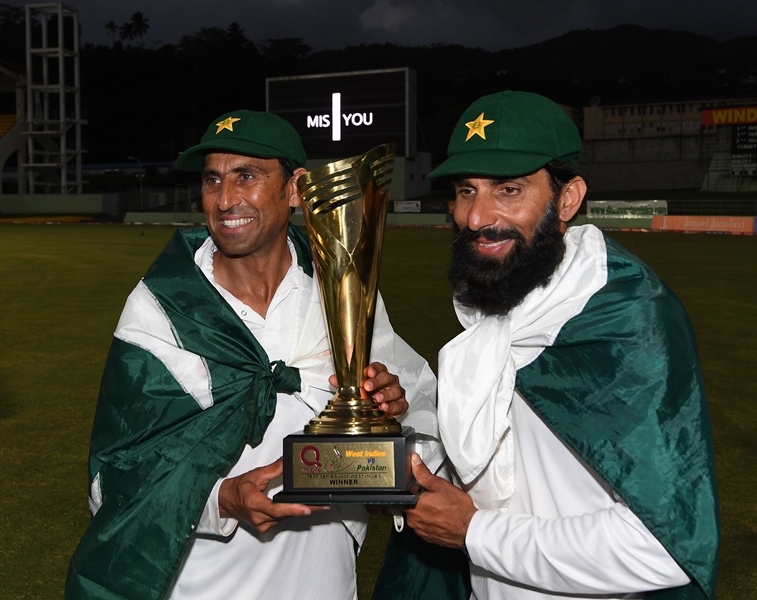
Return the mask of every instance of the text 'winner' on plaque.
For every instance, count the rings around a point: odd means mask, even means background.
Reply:
[[[369,504],[414,504],[416,498],[408,489],[413,481],[409,458],[414,449],[414,430],[386,414],[362,388],[364,370],[369,363],[375,311],[379,265],[395,151],[394,143],[372,148],[363,155],[334,162],[309,171],[298,179],[308,237],[311,246],[338,385],[337,392],[321,413],[306,425],[303,432],[286,436],[283,449],[284,473],[283,491],[274,496],[273,501],[313,504],[360,503]]]

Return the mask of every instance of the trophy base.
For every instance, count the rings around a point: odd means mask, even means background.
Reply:
[[[273,501],[277,503],[293,503],[313,505],[351,504],[374,505],[402,505],[406,506],[415,505],[417,499],[415,495],[409,492],[399,493],[367,493],[339,492],[320,493],[298,492],[286,492],[282,491],[273,497]]]
[[[417,498],[408,490],[414,481],[410,464],[410,456],[415,450],[415,431],[409,427],[403,427],[401,432],[392,434],[357,435],[342,434],[322,435],[300,433],[287,436],[284,440],[284,489],[273,497],[274,502],[289,502],[318,505],[323,504],[415,504]]]

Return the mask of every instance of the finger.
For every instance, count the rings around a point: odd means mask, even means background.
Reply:
[[[400,384],[398,377],[387,373],[383,373],[378,376],[370,380],[366,380],[366,383],[370,382],[372,394],[374,398],[380,395],[385,399],[390,400],[395,400],[404,396],[404,389]]]
[[[339,385],[338,379],[336,375],[337,374],[334,374],[329,377],[328,381],[331,386],[338,389]]]
[[[289,517],[306,516],[311,514],[315,508],[315,510],[322,510],[318,507],[313,507],[302,504],[276,503],[271,503],[264,512],[267,516],[276,521]]]
[[[417,453],[413,453],[411,458],[413,475],[418,483],[425,489],[432,489],[434,480],[437,478],[433,475]]]
[[[388,372],[387,367],[383,363],[377,362],[373,362],[368,365],[364,370],[364,376],[371,378],[376,377],[379,373],[384,372]]]
[[[399,377],[385,370],[376,373],[375,375],[365,381],[365,383],[370,385],[370,388],[365,388],[371,390],[378,390],[384,388],[389,388],[393,386],[399,386]]]
[[[261,479],[265,479],[270,480],[280,476],[283,474],[283,456],[274,461],[274,462],[264,466],[257,469],[259,475]]]
[[[388,385],[392,376],[387,369],[382,363],[375,362],[368,365],[364,370],[364,374],[367,378],[363,384],[364,389],[369,392]]]
[[[389,402],[380,402],[379,406],[383,411],[389,415],[395,416],[399,416],[404,414],[408,410],[409,406],[408,402],[403,398],[398,400]]]
[[[375,378],[364,383],[364,387],[376,401],[386,401],[390,402],[405,397],[405,389],[400,385],[399,380],[395,375],[388,378]]]
[[[312,513],[308,506],[297,504],[276,504],[271,502],[249,511],[249,521],[258,531],[263,532],[269,531],[277,525],[281,521],[287,518],[308,516]]]

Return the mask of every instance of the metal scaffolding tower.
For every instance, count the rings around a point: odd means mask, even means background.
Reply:
[[[81,127],[86,123],[81,117],[80,96],[79,45],[79,27],[77,10],[60,3],[26,4],[26,129],[23,133],[27,141],[26,162],[23,166],[27,193],[82,193],[82,166]]]

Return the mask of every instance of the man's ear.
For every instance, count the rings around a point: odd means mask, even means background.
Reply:
[[[301,199],[297,185],[297,181],[299,177],[307,172],[305,168],[297,168],[294,172],[287,185],[290,186],[288,191],[289,195],[289,204],[290,208],[295,208],[301,205]]]
[[[557,207],[558,211],[558,216],[562,224],[566,227],[568,222],[572,220],[580,208],[587,191],[587,185],[583,177],[577,176],[564,185],[561,191]]]

